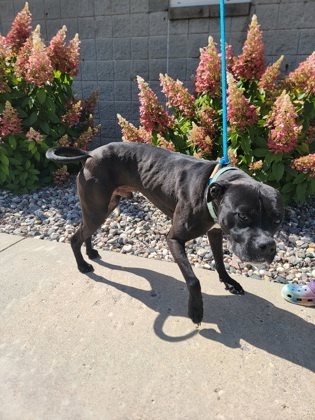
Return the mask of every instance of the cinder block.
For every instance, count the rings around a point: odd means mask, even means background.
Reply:
[[[298,49],[298,54],[306,55],[310,55],[315,49],[315,29],[310,29],[306,30],[301,30]]]
[[[100,100],[105,101],[113,102],[115,98],[114,89],[114,81],[100,81],[98,82],[98,86],[100,93]]]
[[[208,34],[198,34],[194,35],[190,35],[188,39],[188,42],[187,57],[194,58],[199,58],[200,54],[200,48],[205,48],[208,44]]]
[[[44,17],[47,19],[58,19],[62,16],[61,15],[60,3],[55,1],[49,1],[45,0],[43,11],[44,13]],[[31,2],[30,7],[31,13],[34,11],[32,10],[36,8],[34,7],[39,5],[37,4],[34,4],[34,6]],[[42,5],[42,4],[40,5],[41,7]]]
[[[116,101],[115,104],[115,109],[116,115],[119,114],[129,121],[132,119],[131,106],[131,102],[129,101]]]
[[[166,58],[167,54],[167,37],[165,36],[153,36],[155,37],[150,37],[149,42],[149,57],[153,59],[160,58]]]
[[[265,44],[266,55],[279,55],[277,56],[286,55],[290,55],[297,54],[298,50],[299,30],[277,30],[275,31],[270,31],[266,32],[264,36]]]
[[[131,76],[132,80],[136,80],[136,77],[139,76],[146,80],[148,80],[149,76],[149,65],[148,60],[134,60],[132,61],[132,65]]]
[[[113,41],[113,56],[115,60],[126,60],[131,58],[131,43],[130,38],[114,38]]]
[[[112,0],[96,0],[94,5],[95,11],[95,16],[100,16],[104,15],[109,16],[112,14]]]
[[[168,30],[168,17],[166,12],[158,12],[156,13],[151,13],[149,16],[149,32],[151,36],[162,35],[163,35],[167,34]]]
[[[261,30],[263,31],[271,29],[276,29],[277,27],[278,18],[279,12],[279,4],[268,4],[266,5],[257,5],[256,8],[255,13],[257,16],[258,21],[260,25]]]
[[[96,52],[95,39],[83,39],[82,41],[81,39],[80,50],[80,56],[82,60],[87,61],[95,61],[96,59]]]
[[[103,121],[115,120],[116,118],[115,102],[104,101],[100,101],[99,104],[99,108],[100,120]]]
[[[79,33],[78,26],[78,20],[76,19],[67,18],[62,20],[64,26],[65,25],[67,28],[67,33],[66,31],[67,40],[73,39],[72,38],[76,35],[74,34]],[[79,36],[80,38],[80,35]]]
[[[199,59],[193,58],[188,58],[186,61],[186,67],[187,65],[186,71],[186,75],[185,80],[188,82],[195,82],[195,78],[196,70],[199,64]]]
[[[155,12],[168,10],[169,4],[169,0],[150,0],[148,1],[149,7],[149,12]]]
[[[169,76],[176,80],[178,79],[183,82],[186,78],[186,71],[187,63],[185,58],[182,58],[178,59],[169,59],[168,61],[167,72]]]
[[[98,62],[97,60],[97,70],[98,80],[101,81],[109,81],[114,80],[115,76],[114,73],[114,61],[110,60],[103,61],[99,60]]]
[[[97,72],[96,63],[93,59],[93,61],[82,61],[81,64],[81,73],[82,81],[90,81],[97,80]]]
[[[98,38],[100,39],[96,39],[96,51],[97,59],[100,60],[112,60],[113,58],[113,38]]]
[[[186,34],[188,33],[188,24],[189,20],[188,19],[184,19],[182,20],[170,21],[169,32],[169,33],[173,35]]]
[[[169,44],[168,49],[170,59],[171,58],[181,58],[186,57],[187,53],[187,49],[188,39],[187,34],[183,35],[171,35],[168,40]]]
[[[78,32],[81,40],[82,39],[94,39],[96,35],[96,22],[94,18],[88,18],[90,17],[86,18],[79,18],[78,21]]]
[[[303,26],[301,27],[308,28],[313,28],[314,30],[315,14],[315,7],[314,0],[311,0],[304,4],[304,13]],[[314,51],[314,46],[313,49]]]
[[[112,32],[113,34],[112,27],[112,17],[110,16],[99,16],[95,18],[96,26],[96,38],[101,38],[112,37]]]
[[[131,25],[131,35],[134,36],[148,36],[149,34],[149,15],[146,13],[140,13],[136,14],[132,14],[130,15]]]
[[[115,80],[124,81],[130,81],[131,79],[131,61],[129,60],[118,60],[114,62],[114,74]]]
[[[85,17],[94,16],[94,0],[77,0],[77,5],[78,17]],[[51,2],[50,0],[48,1]]]
[[[90,95],[98,89],[98,85],[97,81],[88,81],[84,83],[83,82],[82,89],[82,97],[85,98],[89,97]]]
[[[73,18],[78,16],[78,4],[77,0],[68,0],[66,1],[62,1],[61,12],[62,19],[63,18]],[[52,1],[48,0],[46,0],[46,3],[53,3]],[[30,6],[32,11],[32,3]]]
[[[123,81],[124,82],[119,81],[115,81],[114,86],[115,97],[115,101],[131,101],[131,82]]]
[[[113,30],[113,37],[127,37],[131,36],[131,26],[130,17],[129,13],[124,15],[116,15],[112,16],[112,21],[113,27],[112,32]]]
[[[188,23],[188,32],[191,33],[208,33],[209,31],[209,19],[205,19],[201,18],[202,19],[190,19]]]
[[[147,37],[137,37],[131,39],[131,58],[134,59],[148,59],[149,57],[149,38]]]
[[[111,10],[113,14],[126,14],[130,13],[130,0],[113,0],[111,3]]]
[[[132,0],[130,6],[130,13],[148,13],[149,9],[149,7],[148,0]]]
[[[296,3],[279,4],[279,13],[278,18],[277,29],[286,29],[295,28],[299,29],[299,28],[303,27],[304,19],[304,2],[300,3],[296,2]],[[313,11],[315,8],[315,4],[313,4]],[[313,19],[315,18],[313,13]],[[313,24],[314,24],[314,20],[313,20]]]
[[[150,81],[154,81],[159,80],[159,74],[161,73],[165,74],[167,71],[166,72],[167,66],[167,62],[166,58],[162,58],[164,59],[151,59],[149,62],[149,79]]]

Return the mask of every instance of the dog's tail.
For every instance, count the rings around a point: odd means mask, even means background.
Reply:
[[[55,162],[68,164],[66,163],[73,163],[85,161],[90,157],[92,157],[89,153],[82,150],[78,148],[72,147],[58,147],[56,148],[50,148],[46,153],[46,158]]]

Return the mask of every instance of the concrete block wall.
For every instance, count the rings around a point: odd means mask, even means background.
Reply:
[[[168,20],[168,0],[28,0],[33,17],[33,28],[37,24],[41,25],[43,37],[48,41],[65,24],[68,29],[68,40],[78,32],[81,42],[80,73],[73,84],[79,96],[86,96],[96,88],[100,89],[100,99],[98,107],[97,118],[102,126],[100,138],[94,140],[93,146],[121,139],[121,135],[116,116],[119,113],[134,124],[138,124],[139,113],[138,90],[135,79],[138,74],[145,79],[162,100],[158,79],[159,73],[168,73],[171,77],[181,79],[188,88],[192,88],[192,79],[198,63],[199,49],[207,45],[208,36],[212,35],[219,45],[219,18],[201,18]],[[284,54],[283,72],[290,72],[315,49],[315,0],[252,0],[249,16],[226,17],[227,42],[232,44],[235,53],[240,53],[252,14],[257,14],[259,22],[263,31],[267,62],[273,62]],[[15,16],[24,6],[25,0],[0,0],[0,33],[6,35]]]

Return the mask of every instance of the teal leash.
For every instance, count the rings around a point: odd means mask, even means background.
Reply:
[[[212,173],[209,179],[209,186],[216,181],[222,173],[231,170],[236,170],[236,167],[227,166],[230,162],[228,155],[228,139],[227,116],[227,81],[226,58],[226,50],[225,46],[226,42],[225,35],[225,13],[224,0],[220,0],[220,32],[221,54],[221,81],[222,103],[222,135],[223,157],[219,161]],[[211,216],[216,223],[218,218],[213,205],[213,201],[207,203],[208,209]]]

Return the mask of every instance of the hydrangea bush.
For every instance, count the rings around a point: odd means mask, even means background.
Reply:
[[[226,47],[226,53],[228,73],[227,81],[229,136],[229,151],[230,161],[260,181],[265,182],[280,190],[286,203],[293,201],[300,203],[315,192],[315,52],[308,57],[299,67],[284,78],[280,79],[280,68],[283,56],[270,66],[265,66],[263,37],[256,16],[253,16],[241,54],[235,57],[230,45]],[[160,84],[166,99],[166,106],[171,109],[170,113],[160,105],[156,95],[142,78],[138,77],[140,108],[140,128],[135,127],[118,114],[118,120],[122,130],[123,140],[149,143],[172,150],[208,159],[215,159],[222,156],[221,146],[222,138],[221,61],[216,44],[210,36],[208,46],[200,50],[200,58],[195,77],[194,95],[190,94],[180,81],[176,81],[167,75],[160,75]]]
[[[48,147],[73,145],[85,149],[99,128],[94,127],[93,115],[97,100],[97,94],[93,93],[89,98],[82,100],[75,97],[72,88],[73,77],[78,74],[79,60],[79,40],[78,35],[66,43],[66,27],[61,28],[46,47],[42,38],[39,25],[32,31],[32,18],[27,2],[22,11],[18,13],[7,36],[0,35],[0,186],[15,191],[29,190],[53,181],[60,183],[68,176],[67,167],[60,168],[45,158],[45,153]]]

